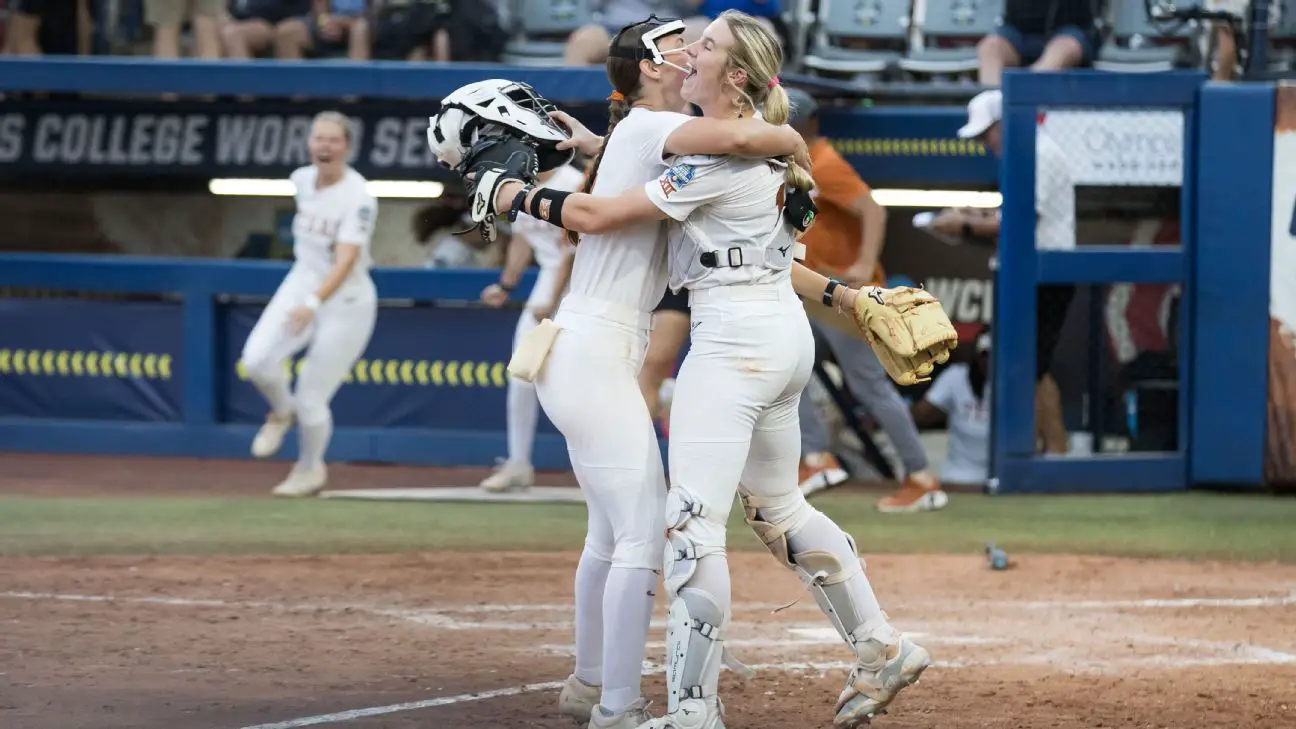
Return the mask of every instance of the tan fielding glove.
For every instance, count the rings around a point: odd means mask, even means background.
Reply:
[[[891,288],[874,288],[861,290],[855,301],[853,316],[856,324],[890,376],[901,385],[912,385],[929,380],[935,364],[945,363],[958,343],[958,335],[939,301],[925,290],[903,286]]]

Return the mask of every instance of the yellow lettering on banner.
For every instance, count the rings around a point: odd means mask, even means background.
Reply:
[[[416,378],[419,385],[428,385],[428,362],[424,360],[420,360],[415,368]]]
[[[167,380],[171,379],[172,374],[171,367],[172,356],[169,354],[164,354],[160,356],[159,365],[159,369],[162,379]]]
[[[114,368],[116,373],[119,378],[126,378],[129,372],[129,357],[124,353],[117,353],[114,359]]]
[[[58,374],[65,377],[69,371],[69,366],[70,353],[65,350],[58,351],[57,360],[57,366]]]
[[[383,381],[382,360],[373,360],[370,365],[369,374],[372,381],[377,384],[382,384],[384,380]]]
[[[150,379],[154,378],[157,374],[157,370],[156,366],[157,362],[157,355],[150,353],[144,359],[144,363],[143,364],[145,376]],[[237,366],[242,371],[242,362],[240,360]]]
[[[28,359],[27,366],[29,371],[33,374],[40,374],[40,352],[37,350],[32,350],[28,352]]]
[[[475,376],[478,384],[485,386],[489,384],[489,379],[490,365],[486,362],[482,362],[477,365],[475,372]]]
[[[130,373],[132,378],[139,379],[143,377],[142,363],[143,357],[140,353],[135,353],[130,356],[129,365]]]
[[[84,371],[83,367],[84,353],[80,351],[74,351],[72,357],[72,363],[71,363],[73,374],[78,377],[82,375]]]
[[[402,384],[409,385],[413,384],[413,362],[410,360],[404,360],[401,365],[400,372],[400,377]]]
[[[367,361],[363,359],[359,359],[354,369],[354,370],[357,381],[363,384],[368,382]]]
[[[0,349],[0,375],[8,374],[10,370],[10,353],[8,349]]]
[[[492,384],[497,387],[501,387],[505,386],[507,381],[504,376],[505,370],[506,369],[505,364],[501,362],[496,362],[491,368],[491,373],[490,373]]]
[[[388,360],[384,369],[384,374],[388,383],[395,384],[399,382],[398,367],[398,362],[395,360]]]
[[[51,375],[55,373],[55,352],[48,350],[43,353],[41,361],[42,371],[44,374]]]
[[[464,362],[460,370],[460,376],[464,385],[470,387],[475,385],[473,366],[471,362]]]
[[[456,361],[452,361],[446,364],[446,372],[447,380],[451,386],[459,386],[459,378],[457,370],[459,363]]]
[[[444,381],[442,374],[443,363],[439,360],[437,360],[432,363],[431,376],[433,383],[437,386],[442,385]]]

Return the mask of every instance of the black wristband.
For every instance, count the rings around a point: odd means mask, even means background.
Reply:
[[[505,292],[510,293],[516,288],[516,285],[507,285],[502,281],[498,281],[496,285]]]
[[[510,222],[515,222],[517,217],[525,203],[526,197],[533,189],[533,186],[524,184],[522,189],[517,193],[511,203],[507,217]]]
[[[560,228],[564,227],[561,214],[564,201],[572,193],[564,191],[542,187],[537,189],[529,205],[528,214],[537,219],[547,222]]]
[[[836,288],[844,285],[841,281],[834,279],[830,279],[824,290],[822,301],[825,306],[830,308],[833,307],[833,295]]]

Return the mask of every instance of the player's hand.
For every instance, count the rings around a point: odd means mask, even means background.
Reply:
[[[298,306],[291,311],[289,315],[289,326],[291,331],[295,334],[300,333],[306,329],[313,321],[314,311],[305,306]]]
[[[584,154],[591,157],[598,154],[603,144],[603,138],[594,134],[580,122],[563,111],[556,110],[548,113],[550,118],[568,130],[571,139],[558,142],[555,147],[559,150],[565,150],[576,148]]]
[[[802,137],[797,150],[793,156],[794,162],[808,173],[812,171],[812,164],[808,148]]]
[[[330,15],[325,20],[319,27],[320,37],[328,42],[335,42],[341,40],[347,27],[347,20],[341,17]]]
[[[496,308],[503,306],[509,300],[509,294],[497,283],[492,283],[484,289],[481,295],[481,300],[487,305]]]
[[[876,270],[875,265],[867,263],[857,262],[843,272],[842,279],[848,285],[854,287],[859,287],[872,283]]]
[[[553,302],[546,304],[538,305],[530,309],[533,318],[538,322],[551,317],[557,309]]]

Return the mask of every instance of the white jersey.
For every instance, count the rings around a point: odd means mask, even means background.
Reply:
[[[616,303],[640,312],[651,312],[659,303],[666,285],[666,228],[660,221],[628,225],[601,235],[582,235],[577,249],[568,293]],[[667,168],[664,155],[666,141],[676,128],[693,118],[683,114],[634,108],[616,127],[607,144],[592,192],[596,195],[612,197],[653,180]]]
[[[370,285],[369,272],[372,267],[370,243],[377,216],[377,202],[367,191],[365,178],[348,166],[339,181],[320,190],[316,186],[319,171],[313,165],[295,169],[290,178],[295,188],[296,213],[292,224],[294,263],[291,275],[300,277],[316,286],[326,278],[334,263],[334,246],[339,243],[360,246],[359,255],[348,277],[339,288],[339,292]]]
[[[792,227],[785,222],[781,206],[786,167],[781,163],[769,160],[698,155],[674,158],[672,166],[656,180],[644,185],[650,201],[680,225],[672,226],[668,283],[674,292],[682,288],[699,289],[725,285],[770,283],[789,277],[796,245]],[[709,252],[723,261],[737,263],[736,256],[741,253],[743,265],[705,266],[700,257]]]
[[[947,414],[948,428],[948,456],[942,467],[941,481],[963,484],[983,483],[989,478],[990,435],[990,383],[986,382],[983,397],[978,401],[971,387],[969,365],[961,363],[951,365],[939,374],[923,398]]]
[[[521,212],[512,224],[512,232],[525,238],[532,250],[539,270],[536,282],[527,301],[527,307],[548,305],[552,303],[554,285],[557,277],[557,267],[561,260],[563,251],[568,245],[566,231]],[[580,190],[584,180],[583,172],[569,165],[557,167],[552,177],[541,183],[541,187],[570,192]]]

